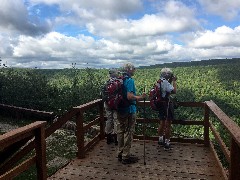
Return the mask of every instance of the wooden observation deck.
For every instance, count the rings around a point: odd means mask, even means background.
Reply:
[[[221,169],[214,158],[214,156],[210,149],[205,147],[202,145],[179,143],[173,143],[173,150],[165,151],[163,147],[158,146],[156,141],[147,141],[145,145],[145,150],[146,154],[145,159],[146,165],[144,165],[143,148],[143,141],[133,141],[132,152],[140,158],[139,162],[135,164],[124,165],[116,159],[116,147],[112,144],[107,146],[106,141],[100,141],[92,150],[87,153],[85,159],[75,159],[62,169],[60,170],[52,176],[48,178],[49,180],[64,179],[74,180],[81,179],[105,179],[112,180],[110,179],[123,180],[134,180],[144,179],[148,180],[153,179],[167,180],[178,179],[205,179],[220,180],[224,179]]]
[[[237,180],[240,179],[240,127],[229,118],[213,101],[209,101],[201,103],[191,102],[182,102],[178,104],[183,107],[197,107],[203,109],[203,120],[193,120],[175,121],[174,124],[203,126],[204,130],[203,138],[192,139],[175,137],[171,138],[173,149],[169,151],[164,151],[164,149],[157,144],[157,136],[148,136],[139,134],[134,136],[134,141],[132,145],[132,153],[138,156],[140,159],[138,163],[128,165],[124,165],[117,160],[116,155],[116,146],[112,144],[107,146],[104,133],[104,112],[102,100],[99,99],[77,107],[75,107],[59,118],[51,126],[44,128],[46,123],[42,122],[36,122],[27,126],[20,128],[0,136],[0,146],[1,153],[5,158],[1,155],[0,174],[0,179],[11,179],[27,169],[35,163],[37,167],[37,179],[67,179],[71,180],[76,179],[175,179],[214,179],[218,180],[225,179]],[[46,144],[45,139],[58,129],[74,116],[76,119],[77,157],[64,167],[51,176],[47,177],[46,156]],[[225,129],[231,139],[229,148],[226,146],[219,133],[212,122],[212,118],[215,118]],[[84,136],[86,131],[94,125],[98,125],[100,129],[99,133],[88,142],[84,142]],[[93,120],[84,125],[84,112],[97,107],[99,114]],[[229,166],[223,167],[212,141],[217,142]],[[158,119],[148,119],[138,118],[136,123],[145,124],[157,123]],[[16,164],[21,158],[26,156],[32,149],[35,149],[36,154],[18,165]],[[149,102],[140,102],[137,106],[149,106]],[[145,157],[144,154],[144,146],[145,148]],[[19,151],[12,151],[17,149]]]

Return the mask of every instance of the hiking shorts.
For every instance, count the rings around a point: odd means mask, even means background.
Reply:
[[[166,120],[170,120],[170,121],[174,120],[174,107],[172,102],[169,102],[169,105],[166,101],[166,103],[162,104],[159,109],[159,119],[162,121]]]

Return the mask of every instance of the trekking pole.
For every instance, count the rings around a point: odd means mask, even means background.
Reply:
[[[143,121],[144,125],[143,127],[144,139],[144,165],[146,165],[145,156],[146,158],[145,147],[145,138],[146,134],[145,136],[146,132],[145,134],[146,128],[146,123],[145,125],[146,121],[146,101],[145,103],[146,99],[145,97],[144,99],[144,123]],[[144,94],[146,90],[146,82],[144,85]]]

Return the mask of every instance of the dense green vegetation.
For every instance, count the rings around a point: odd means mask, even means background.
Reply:
[[[0,102],[6,104],[54,112],[60,114],[73,107],[90,101],[99,98],[101,86],[108,79],[108,69],[75,69],[74,67],[70,69],[56,70],[26,69],[4,68],[0,68]],[[193,101],[202,102],[208,100],[212,100],[229,116],[240,125],[239,113],[240,105],[240,72],[238,68],[240,65],[240,59],[224,59],[222,60],[212,60],[195,62],[177,63],[158,65],[151,67],[143,68],[139,68],[134,76],[138,93],[142,93],[144,89],[149,90],[159,77],[159,74],[162,67],[171,67],[178,78],[178,91],[176,97],[181,101]],[[177,117],[188,119],[196,119],[188,112],[177,110]],[[152,114],[147,115],[152,117]]]
[[[56,70],[26,69],[4,68],[0,68],[0,103],[48,111],[52,111],[57,114],[61,114],[72,107],[91,101],[100,97],[100,90],[102,85],[108,79],[108,69],[75,69],[74,67],[70,69]],[[208,100],[212,100],[229,116],[240,125],[239,113],[240,105],[240,72],[238,68],[240,65],[240,59],[225,59],[221,60],[212,60],[195,62],[164,64],[146,68],[139,68],[134,76],[138,93],[142,93],[145,89],[149,91],[159,77],[160,70],[167,65],[172,68],[175,74],[178,78],[178,91],[176,97],[181,101],[193,101],[202,102]],[[175,112],[179,119],[196,119],[196,114],[192,115],[189,111],[183,111],[181,108]],[[154,116],[153,112],[147,116]]]
[[[108,69],[78,69],[74,68],[58,70],[25,69],[5,68],[0,68],[0,99],[1,103],[48,111],[52,111],[58,114],[62,114],[72,107],[88,102],[95,99],[99,98],[101,86],[108,79]],[[159,65],[147,67],[142,67],[137,70],[134,77],[138,93],[142,93],[145,89],[149,91],[158,78],[162,67],[171,67],[178,78],[178,91],[176,96],[179,101],[189,101],[202,102],[208,100],[212,100],[231,118],[240,125],[239,113],[240,105],[240,72],[238,68],[240,65],[240,59],[222,59],[220,60],[213,60],[193,62],[185,62]],[[180,108],[176,110],[176,119],[203,119],[203,112],[198,109],[192,109]],[[201,136],[203,130],[198,127],[179,127],[175,128],[175,134],[191,134],[191,136]],[[146,115],[151,118],[158,115],[151,111]],[[156,126],[150,128],[150,133],[156,134]],[[139,116],[142,116],[142,112],[139,107]]]

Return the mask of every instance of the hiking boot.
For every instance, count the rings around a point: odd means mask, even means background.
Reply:
[[[132,164],[138,162],[139,158],[137,156],[130,154],[126,159],[122,159],[122,164]]]
[[[164,135],[162,139],[160,139],[160,138],[159,136],[158,145],[163,146],[165,146],[165,137]]]
[[[112,134],[107,134],[107,144],[111,144],[113,141]]]
[[[122,164],[132,164],[137,163],[139,159],[137,158],[139,157],[134,156],[130,156],[126,159],[122,159]]]
[[[165,146],[165,142],[163,141],[158,141],[158,145],[163,146]]]
[[[119,159],[117,160],[121,162],[122,160],[122,155],[119,154],[117,158]]]
[[[117,136],[117,134],[113,134],[113,139],[116,146],[118,145]]]
[[[164,148],[164,150],[168,151],[166,150],[171,150],[172,149],[170,143],[165,143]]]

